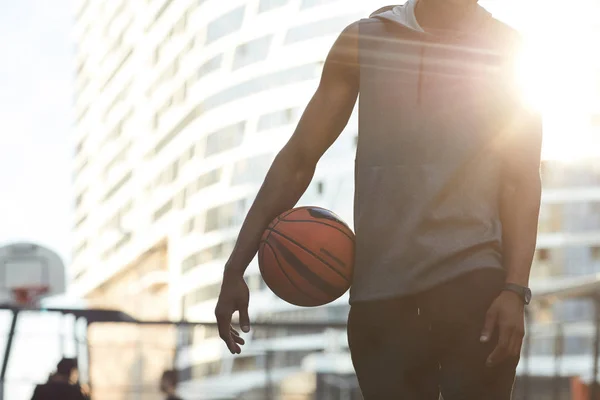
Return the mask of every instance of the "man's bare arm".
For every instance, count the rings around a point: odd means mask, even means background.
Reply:
[[[538,223],[542,190],[540,170],[542,139],[542,125],[541,118],[533,113],[522,111],[509,128],[515,132],[509,134],[503,173],[503,186],[501,194],[500,209],[503,228],[503,262],[507,273],[506,282],[528,287],[531,268],[537,241]]]
[[[312,180],[317,163],[326,150],[332,145],[347,124],[357,99],[359,87],[358,52],[358,23],[354,23],[344,30],[333,46],[327,58],[319,86],[307,107],[293,135],[276,157],[256,198],[247,215],[232,253],[226,264],[221,292],[215,313],[218,321],[220,334],[232,353],[239,353],[240,349],[230,330],[231,316],[237,310],[240,314],[240,323],[244,331],[249,330],[248,303],[248,291],[243,279],[244,272],[258,250],[260,238],[270,222],[278,215],[294,207]]]
[[[520,108],[516,115],[508,124],[503,146],[504,159],[503,168],[503,183],[501,188],[500,211],[503,230],[503,262],[506,272],[506,282],[527,287],[537,240],[538,223],[542,188],[540,173],[542,138],[542,122],[539,116]],[[514,293],[505,291],[497,298],[488,311],[482,337],[483,341],[489,341],[494,330],[498,329],[498,344],[487,361],[490,366],[496,365],[508,357],[519,357],[525,332],[524,323],[524,301]]]

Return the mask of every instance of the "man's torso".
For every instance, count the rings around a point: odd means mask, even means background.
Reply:
[[[422,291],[469,271],[487,267],[502,268],[501,225],[498,210],[498,200],[501,183],[502,157],[499,148],[509,115],[506,58],[501,37],[502,29],[486,29],[481,34],[441,37],[423,33],[377,18],[361,21],[358,44],[360,71],[359,136],[356,164],[355,223],[357,238],[355,275],[351,293],[351,302],[389,298]]]

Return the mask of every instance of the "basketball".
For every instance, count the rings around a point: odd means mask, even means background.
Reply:
[[[299,207],[283,213],[272,221],[262,236],[259,248],[259,265],[262,276],[268,287],[280,298],[294,305],[308,307],[327,304],[341,297],[350,287],[354,263],[354,233],[339,217],[329,210],[317,207]]]

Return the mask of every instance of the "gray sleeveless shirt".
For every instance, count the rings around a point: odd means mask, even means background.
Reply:
[[[359,134],[355,174],[355,207],[356,259],[350,303],[390,298],[421,292],[464,273],[483,268],[502,269],[502,230],[499,212],[499,200],[503,155],[499,143],[510,119],[511,103],[505,71],[506,57],[503,33],[515,35],[508,27],[483,30],[478,34],[451,38],[416,31],[382,18],[373,18],[360,21],[359,51],[360,71]]]

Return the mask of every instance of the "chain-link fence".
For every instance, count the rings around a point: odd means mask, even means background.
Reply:
[[[73,315],[56,312],[20,311],[11,339],[12,311],[1,311],[0,316],[2,345],[5,350],[4,400],[30,400],[35,385],[46,381],[61,356],[76,357],[79,362],[81,383],[90,385],[92,400],[156,400],[165,398],[158,386],[163,371],[174,369],[179,377],[178,393],[184,400],[310,400],[362,400],[348,351],[344,321],[325,323],[297,323],[271,322],[255,323],[251,332],[243,337],[248,341],[241,355],[232,356],[221,342],[214,324],[132,322],[117,313],[99,318],[96,314],[89,325],[84,311]],[[590,322],[530,326],[515,388],[515,400],[587,400],[592,398],[589,384],[593,377],[596,327]],[[575,348],[566,344],[573,342],[573,338],[584,338],[582,346]],[[10,358],[6,358],[7,344],[10,344]]]

